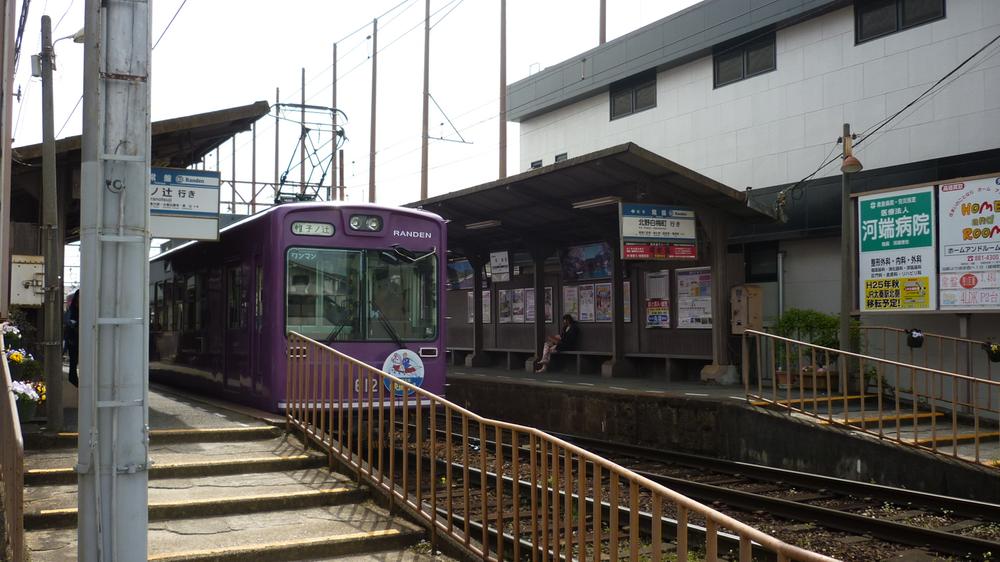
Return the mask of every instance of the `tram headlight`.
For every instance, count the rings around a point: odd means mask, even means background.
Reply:
[[[351,215],[349,222],[349,226],[351,230],[377,232],[382,230],[383,226],[382,218],[378,216],[368,215]]]

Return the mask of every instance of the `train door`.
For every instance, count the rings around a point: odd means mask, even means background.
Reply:
[[[253,395],[261,395],[265,393],[264,384],[264,358],[262,354],[264,347],[263,332],[264,310],[264,281],[263,260],[261,255],[257,254],[254,259],[254,297],[253,318],[251,339],[252,341],[250,357],[252,376]]]
[[[248,286],[244,264],[238,263],[226,264],[225,271],[226,306],[225,331],[225,353],[223,386],[225,391],[240,391],[242,386],[240,377],[249,376],[249,332],[247,319],[248,305]]]

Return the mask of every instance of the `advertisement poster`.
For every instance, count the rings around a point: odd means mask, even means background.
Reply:
[[[593,322],[595,319],[595,302],[594,285],[588,284],[578,286],[579,310],[579,320],[583,322]]]
[[[884,193],[858,197],[859,282],[860,310],[867,312],[883,311],[936,310],[936,269],[933,185],[888,194]]]
[[[474,324],[474,292],[471,291],[467,293],[467,323]]]
[[[511,323],[511,291],[502,289],[498,291],[498,305],[499,323]]]
[[[490,255],[491,277],[494,282],[505,282],[510,280],[509,259],[508,251],[500,251],[498,252],[491,252]]]
[[[544,301],[544,305],[545,323],[553,323],[553,287],[545,287]]]
[[[597,322],[611,322],[613,319],[612,309],[613,310],[612,283],[595,284],[595,318]]]
[[[474,272],[470,262],[464,259],[447,263],[447,289],[452,290],[471,289],[473,285]]]
[[[511,291],[511,300],[512,322],[517,323],[524,323],[525,319],[524,300],[524,289],[515,289]]]
[[[623,298],[624,304],[623,319],[625,323],[631,323],[631,306],[630,281],[624,281],[623,286]]]
[[[620,226],[622,250],[622,258],[626,260],[697,260],[696,218],[693,210],[659,205],[620,203]]]
[[[1000,178],[988,178],[941,185],[938,192],[939,214],[939,227],[940,306],[941,310],[952,309],[993,310],[1000,309]]]
[[[711,302],[712,278],[710,267],[700,267],[676,270],[677,286],[677,310],[678,314],[677,323],[677,328],[702,329],[710,329],[712,325]]]
[[[581,281],[611,277],[612,252],[610,246],[606,243],[595,243],[578,246],[572,246],[567,249],[561,260],[562,273],[564,281]]]
[[[651,298],[646,300],[646,328],[670,328],[670,303],[668,298]]]
[[[524,291],[524,321],[528,323],[534,323],[536,320],[536,305],[535,288],[526,288]]]
[[[482,309],[483,325],[492,323],[491,312],[491,291],[486,290],[482,292]]]
[[[575,319],[579,320],[578,295],[577,286],[564,286],[562,292],[562,313],[571,315]]]

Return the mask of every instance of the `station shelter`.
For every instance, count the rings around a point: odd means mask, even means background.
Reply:
[[[447,347],[454,363],[475,366],[505,364],[509,369],[530,368],[541,355],[546,336],[558,333],[561,316],[569,313],[579,322],[580,336],[575,349],[558,357],[559,369],[580,372],[599,372],[605,376],[664,373],[669,377],[736,378],[732,359],[739,356],[738,342],[730,338],[729,303],[731,286],[743,279],[743,254],[727,252],[730,230],[747,224],[775,221],[768,209],[752,206],[746,192],[738,191],[629,142],[509,177],[413,203],[448,220],[449,269],[447,279]],[[666,239],[647,244],[624,244],[622,235],[634,234],[627,213],[680,216],[691,228],[681,239]]]

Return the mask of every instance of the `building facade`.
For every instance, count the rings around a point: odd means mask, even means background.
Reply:
[[[751,188],[763,204],[782,207],[785,224],[737,230],[730,239],[730,251],[743,254],[743,281],[761,285],[765,295],[765,317],[773,319],[785,308],[810,308],[835,314],[840,308],[840,137],[844,122],[857,134],[855,153],[866,168],[851,180],[854,194],[913,185],[936,185],[963,178],[1000,175],[1000,3],[993,0],[767,0],[708,0],[537,73],[508,87],[508,118],[520,124],[520,168],[525,170],[630,141],[740,191]],[[866,321],[899,326],[925,326],[930,331],[996,340],[1000,335],[1000,314],[990,308],[970,315],[938,312],[866,315]]]

